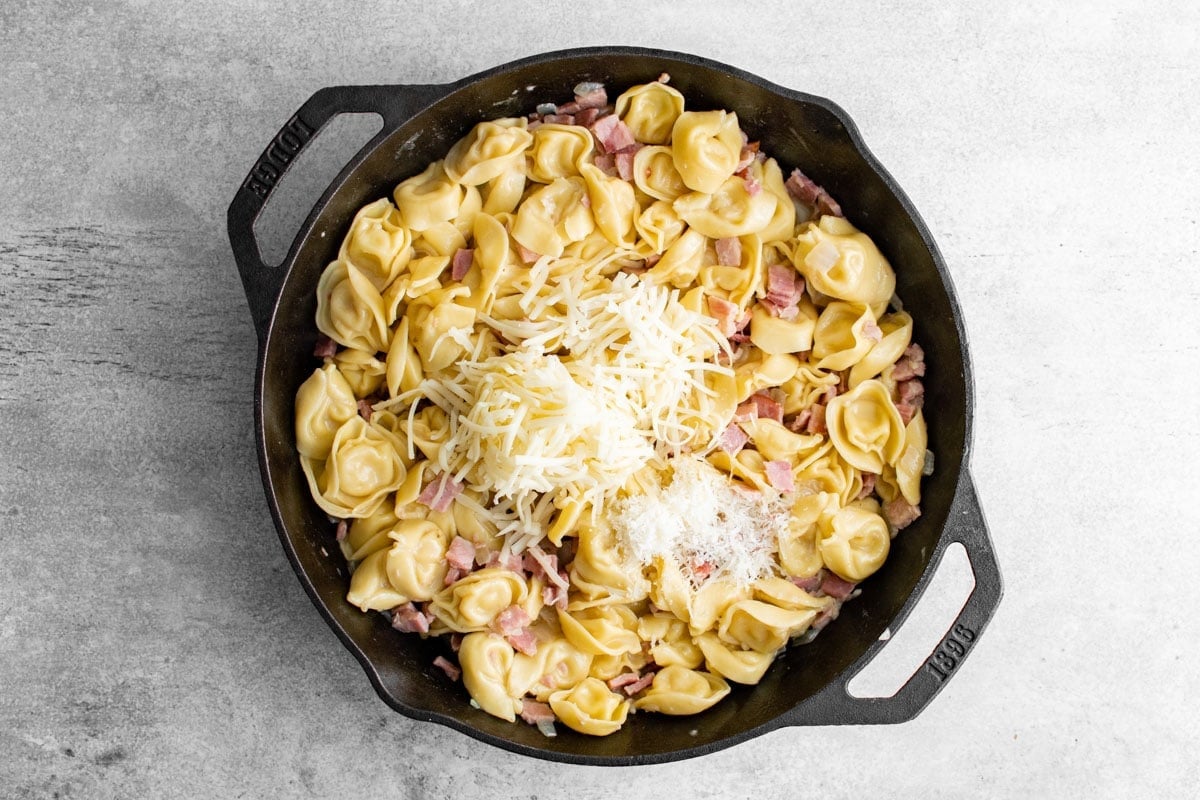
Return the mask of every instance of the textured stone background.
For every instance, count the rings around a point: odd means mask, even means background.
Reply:
[[[0,796],[22,798],[335,796],[492,798],[661,796],[736,797],[1189,796],[1200,779],[1195,581],[1200,565],[1200,518],[1196,503],[1200,354],[1197,347],[1200,84],[1200,11],[1187,3],[863,3],[606,2],[309,3],[297,12],[266,2],[66,2],[0,4],[0,699]],[[949,262],[971,335],[978,394],[973,471],[1006,577],[1006,598],[985,637],[939,699],[905,726],[782,730],[704,759],[649,768],[591,769],[530,761],[388,711],[308,602],[279,549],[260,486],[250,420],[255,339],[224,231],[225,206],[266,141],[315,88],[339,83],[443,83],[536,51],[592,44],[647,45],[698,53],[839,102],[923,214]],[[946,578],[880,658],[882,686],[917,666],[965,595],[962,568]],[[263,237],[280,248],[346,153],[325,147],[312,175],[286,188]]]

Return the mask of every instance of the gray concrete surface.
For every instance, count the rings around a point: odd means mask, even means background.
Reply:
[[[1200,561],[1197,304],[1200,300],[1199,12],[1193,4],[1161,2],[1029,3],[683,3],[309,3],[294,11],[270,2],[81,2],[0,4],[0,739],[0,797],[576,797],[1193,797],[1198,778],[1200,651],[1194,589]],[[560,47],[614,43],[657,46],[705,55],[839,102],[924,215],[951,266],[973,345],[978,393],[973,471],[1007,580],[1005,602],[969,661],[921,717],[903,726],[783,730],[703,759],[642,769],[583,768],[530,761],[390,712],[309,604],[279,549],[260,486],[250,422],[255,339],[225,236],[225,205],[269,137],[315,88],[335,84],[450,81],[514,58]],[[964,591],[961,571],[930,604],[944,610],[902,632],[879,660],[901,679],[933,645]],[[270,236],[282,242],[322,183],[317,176],[294,192]]]

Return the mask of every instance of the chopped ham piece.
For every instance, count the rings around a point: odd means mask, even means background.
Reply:
[[[461,669],[443,656],[439,655],[433,661],[433,665],[437,667],[443,671],[451,681],[457,681],[461,676]]]
[[[337,343],[324,334],[319,334],[314,348],[313,355],[320,358],[331,357],[337,354]]]
[[[820,586],[820,590],[826,595],[839,600],[845,600],[854,590],[855,584],[846,581],[831,571],[827,571],[823,577]]]
[[[871,495],[875,487],[877,479],[877,475],[873,473],[864,472],[862,476],[862,488],[855,499],[863,499]]]
[[[716,567],[715,564],[709,561],[696,558],[692,558],[688,565],[691,575],[699,581],[704,581],[710,576]]]
[[[578,84],[574,89],[576,104],[581,108],[601,108],[608,104],[607,94],[603,84],[587,82]]]
[[[718,447],[731,456],[736,455],[746,444],[749,440],[749,437],[741,427],[735,423],[731,423],[721,435],[718,441]]]
[[[766,301],[782,309],[791,308],[797,306],[803,296],[805,288],[804,279],[789,265],[773,264],[768,267]]]
[[[812,576],[802,577],[795,577],[791,578],[791,582],[799,588],[808,593],[814,593],[818,591],[822,581],[822,575],[820,571]]]
[[[760,392],[753,395],[746,401],[755,403],[756,415],[759,418],[772,419],[778,422],[782,423],[783,417],[783,408],[781,404],[769,396]]]
[[[344,519],[339,521],[336,530],[336,541],[340,543],[340,542],[344,541],[348,533],[349,523]]]
[[[360,399],[357,404],[358,412],[361,417],[368,422],[371,420],[372,412],[373,414],[372,403],[367,399]]]
[[[504,639],[516,650],[527,655],[532,655],[536,654],[538,647],[538,641],[536,636],[527,628],[522,628],[518,631],[504,636]]]
[[[541,256],[541,255],[517,243],[516,246],[518,254],[523,263],[527,265],[533,265]]]
[[[595,156],[594,165],[607,175],[611,177],[619,177],[619,172],[616,163],[615,155],[611,154],[600,153]]]
[[[450,634],[449,644],[453,652],[457,653],[460,650],[464,635],[460,633],[455,632]]]
[[[634,161],[637,151],[633,148],[629,148],[629,151],[622,151],[614,155],[616,169],[619,176],[622,180],[629,181],[633,181],[634,171]]]
[[[795,169],[785,183],[785,187],[792,196],[806,205],[813,207],[821,214],[840,217],[844,215],[839,205],[825,190],[802,173],[799,169]]]
[[[456,535],[447,549],[446,560],[451,567],[465,572],[471,571],[474,566],[475,554],[475,545],[469,540],[461,536]]]
[[[463,576],[464,571],[456,567],[449,567],[443,580],[443,586],[450,586],[457,582]]]
[[[502,611],[495,618],[495,626],[502,635],[509,635],[519,631],[530,623],[531,619],[526,611],[521,606],[513,604]]]
[[[905,528],[917,519],[921,513],[919,507],[911,505],[902,496],[898,496],[884,506],[884,515],[891,526],[898,530]]]
[[[757,159],[759,152],[760,142],[748,142],[743,145],[740,155],[739,161],[735,168],[735,174],[741,174]]]
[[[647,672],[637,680],[622,687],[623,691],[630,697],[650,686],[653,682],[656,672]]]
[[[615,114],[599,117],[589,128],[606,153],[615,153],[637,143],[630,129]]]
[[[619,675],[607,681],[607,685],[611,691],[616,691],[625,686],[635,683],[639,680],[639,675],[634,672],[624,672]]]
[[[863,325],[863,335],[866,340],[878,343],[882,338],[882,330],[874,321],[869,321]]]
[[[435,511],[444,512],[449,510],[454,500],[462,491],[463,485],[449,477],[449,473],[443,473],[428,483],[418,497],[418,501]]]
[[[753,197],[759,194],[762,190],[762,185],[755,179],[749,177],[744,179],[745,190],[749,196]]]
[[[806,432],[806,427],[811,417],[812,413],[811,408],[805,408],[789,418],[785,418],[784,424],[790,430],[797,433]]]
[[[800,314],[798,305],[791,305],[781,306],[767,299],[763,299],[759,303],[767,310],[770,315],[789,321],[795,320]]]
[[[474,251],[472,248],[459,248],[455,253],[452,260],[451,269],[451,274],[452,280],[461,281],[469,271],[473,261]]]
[[[735,410],[733,417],[733,422],[740,422],[758,419],[758,408],[752,397],[738,405]]]
[[[739,330],[738,325],[742,314],[741,307],[718,296],[713,295],[705,297],[707,302],[710,313],[717,321],[720,332],[728,338]]]
[[[523,570],[523,561],[522,557],[516,554],[510,553],[502,557],[499,551],[489,553],[489,557],[484,565],[487,568],[501,567],[520,574]]]
[[[542,595],[545,606],[552,606],[565,611],[568,600],[568,591],[561,586],[553,584],[548,584],[543,587]],[[559,575],[565,578],[566,572],[560,572]]]
[[[795,492],[791,463],[786,460],[774,460],[765,462],[764,467],[767,479],[771,486],[781,493]]]
[[[542,117],[542,122],[552,124],[575,125],[575,116],[570,113],[557,113],[559,114],[546,115]],[[558,109],[561,112],[569,111],[568,106],[562,106]]]
[[[811,435],[820,434],[825,434],[828,432],[826,420],[826,405],[815,403],[810,406],[811,413],[804,427],[804,432]]]
[[[556,718],[551,708],[548,704],[531,699],[525,698],[522,702],[522,709],[520,713],[520,718],[527,723],[531,725],[536,725],[545,722],[554,722]]]
[[[432,618],[418,609],[411,601],[392,610],[391,615],[391,624],[394,629],[403,632],[427,633],[429,629],[429,624]]]
[[[891,374],[893,379],[898,382],[908,380],[912,378],[924,376],[926,368],[924,360],[924,352],[920,345],[913,343],[906,349],[904,353],[894,366]]]
[[[922,381],[918,378],[914,378],[897,383],[896,387],[897,397],[896,407],[905,425],[909,423],[918,410],[923,407],[924,395],[924,387]]]
[[[740,266],[742,257],[742,248],[740,240],[736,237],[727,237],[716,240],[715,246],[718,264],[725,266]]]
[[[579,110],[575,115],[575,124],[584,127],[589,127],[600,116],[601,108],[597,107],[587,107]]]

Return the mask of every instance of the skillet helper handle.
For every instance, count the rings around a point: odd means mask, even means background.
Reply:
[[[395,86],[352,86],[326,87],[315,92],[274,136],[240,186],[228,210],[228,231],[231,245],[260,343],[264,341],[274,306],[286,274],[285,268],[265,264],[254,230],[254,224],[275,188],[292,164],[331,119],[343,113],[375,113],[383,118],[383,127],[355,156],[355,161],[371,150],[400,124],[444,92],[444,87],[425,85],[399,85]],[[294,241],[283,263],[289,263],[298,243]]]
[[[927,706],[958,669],[971,651],[997,608],[1003,592],[999,567],[973,483],[965,468],[962,473],[943,536],[931,563],[940,564],[948,545],[958,542],[964,546],[974,576],[975,586],[950,628],[929,656],[894,696],[885,698],[858,698],[848,693],[847,686],[858,670],[835,681],[800,706],[789,723],[808,725],[843,724],[893,724],[911,720]]]

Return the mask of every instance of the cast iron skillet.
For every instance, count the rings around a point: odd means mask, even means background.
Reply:
[[[260,342],[255,399],[256,430],[263,481],[281,542],[302,584],[332,629],[360,662],[385,703],[409,717],[441,723],[486,742],[527,755],[582,764],[627,765],[685,759],[724,748],[783,726],[888,723],[910,720],[926,706],[962,662],[994,612],[1002,592],[999,571],[967,465],[970,453],[973,390],[964,328],[946,267],[930,234],[908,199],[866,148],[847,114],[828,100],[782,88],[741,70],[691,55],[621,46],[554,52],[517,61],[447,85],[352,86],[325,88],[315,93],[281,129],[238,190],[228,213],[229,234]],[[466,691],[430,664],[444,644],[393,631],[381,614],[364,614],[346,602],[347,577],[327,519],[311,499],[293,445],[293,399],[298,386],[315,369],[315,288],[323,268],[333,259],[355,211],[438,158],[479,120],[530,113],[539,102],[562,101],[581,80],[601,81],[614,91],[652,80],[665,70],[693,108],[735,109],[744,130],[787,170],[798,165],[838,200],[852,222],[872,236],[897,270],[899,293],[915,320],[915,338],[927,351],[926,412],[937,471],[924,483],[923,516],[895,539],[886,567],[862,584],[862,592],[813,643],[788,649],[757,687],[738,687],[716,707],[698,716],[635,715],[617,734],[602,738],[581,736],[561,726],[557,738],[547,738],[531,726],[505,723],[469,706]],[[345,167],[308,216],[280,267],[263,264],[252,224],[289,163],[335,115],[350,112],[375,112],[383,118],[383,128]],[[846,692],[847,683],[884,645],[880,634],[897,628],[914,606],[949,545],[962,542],[974,571],[975,587],[951,628],[924,666],[891,698],[859,699]]]

